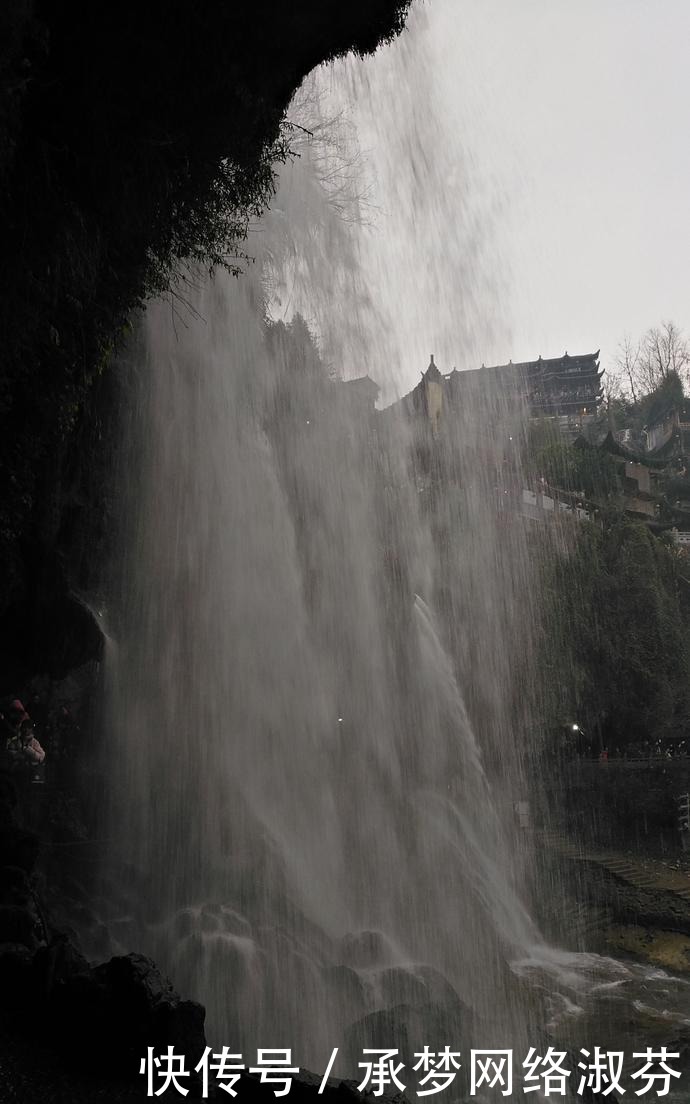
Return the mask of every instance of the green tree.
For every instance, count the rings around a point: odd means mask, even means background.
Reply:
[[[579,493],[594,499],[605,499],[616,492],[618,485],[616,466],[610,455],[584,442],[574,446],[559,439],[549,441],[537,448],[533,460],[533,468],[536,475],[545,478],[552,487],[573,493]]]
[[[547,567],[545,591],[547,610],[546,654],[553,669],[563,673],[550,689],[548,704],[552,729],[569,720],[577,720],[593,739],[621,750],[633,743],[655,744],[682,736],[688,729],[690,668],[688,630],[678,589],[677,563],[674,551],[654,536],[646,526],[614,513],[604,527],[591,524],[581,526],[575,547],[569,556],[561,556]]]

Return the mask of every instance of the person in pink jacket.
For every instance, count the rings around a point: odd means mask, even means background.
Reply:
[[[33,722],[20,700],[15,699],[2,717],[9,734],[5,746],[5,753],[9,757],[11,769],[21,772],[30,772],[32,782],[42,783],[44,779],[43,772],[43,765],[45,758],[45,752],[36,737]]]
[[[33,724],[29,719],[22,724],[21,731],[21,735],[22,751],[26,759],[33,764],[42,764],[45,759],[45,752],[35,736],[35,732]]]

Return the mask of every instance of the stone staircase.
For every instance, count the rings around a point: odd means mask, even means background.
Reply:
[[[568,839],[557,832],[545,831],[538,834],[541,845],[565,858],[579,862],[593,863],[637,889],[670,893],[686,902],[690,903],[690,871],[667,867],[661,860],[643,859],[613,851],[589,850],[581,844]]]

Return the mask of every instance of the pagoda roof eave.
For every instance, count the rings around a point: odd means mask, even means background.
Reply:
[[[601,350],[595,350],[597,352],[572,355],[566,354],[560,357],[550,358],[539,358],[535,360],[522,362],[511,362],[507,364],[495,366],[500,368],[529,369],[538,371],[551,368],[558,365],[566,365],[571,368],[577,367],[581,365],[599,369],[598,360]]]
[[[620,457],[628,461],[640,464],[647,467],[660,469],[667,466],[670,458],[661,458],[657,456],[637,452],[627,448],[615,440],[611,431],[609,431],[606,437],[598,447],[601,450]]]
[[[353,389],[362,389],[375,390],[378,394],[381,389],[377,382],[368,374],[361,376],[348,378],[338,381],[347,387]]]

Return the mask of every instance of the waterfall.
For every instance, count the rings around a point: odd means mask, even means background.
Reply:
[[[333,1046],[354,1049],[371,1013],[403,1005],[410,1023],[425,1024],[425,1009],[442,1010],[441,1030],[467,1036],[471,1016],[506,1031],[507,961],[528,955],[537,937],[514,877],[515,861],[500,805],[518,768],[513,748],[503,747],[504,774],[495,792],[458,678],[500,651],[501,641],[489,639],[509,610],[497,576],[517,547],[507,538],[499,556],[488,530],[498,524],[489,471],[468,463],[456,508],[443,516],[467,556],[449,572],[441,563],[453,533],[439,543],[427,500],[409,468],[415,448],[406,417],[353,403],[350,386],[303,366],[315,350],[299,322],[266,335],[252,279],[235,285],[219,277],[200,292],[196,317],[177,327],[164,305],[149,307],[137,359],[136,390],[125,469],[128,524],[123,538],[117,656],[110,675],[113,871],[119,872],[120,915],[111,917],[122,946],[146,948],[208,1007],[210,1036],[239,1046],[290,1045],[304,1064],[323,1067]],[[512,687],[497,681],[495,662],[489,679],[477,672],[473,705],[495,759]],[[463,596],[464,654],[450,654],[455,586]],[[474,442],[469,431],[460,450],[466,460]],[[443,595],[445,619],[432,611]]]
[[[298,1063],[323,1069],[334,1046],[341,1048],[337,1071],[354,1073],[361,1045],[462,1045],[503,1046],[525,1040],[525,1014],[509,962],[533,958],[540,941],[526,902],[530,857],[514,829],[513,802],[525,796],[523,756],[530,700],[527,684],[533,620],[528,537],[514,510],[522,416],[503,396],[472,387],[437,432],[394,399],[427,363],[431,339],[438,339],[438,360],[452,346],[459,359],[473,356],[491,278],[480,215],[456,176],[467,159],[435,107],[421,123],[438,45],[420,8],[408,36],[370,63],[348,62],[317,76],[309,107],[321,121],[352,95],[354,139],[363,148],[372,133],[387,159],[372,168],[394,218],[344,220],[332,193],[333,163],[352,164],[332,128],[284,173],[276,205],[259,227],[257,265],[243,280],[193,278],[189,311],[174,302],[149,305],[126,368],[131,400],[122,458],[122,529],[110,615],[117,644],[108,673],[109,852],[104,889],[113,948],[149,951],[183,990],[207,1005],[209,1038],[239,1048],[290,1046]],[[416,88],[401,105],[378,96],[393,79],[404,91],[406,73]],[[383,388],[383,409],[375,409],[371,392],[346,381],[368,374]],[[419,272],[409,265],[417,248],[426,253]]]
[[[490,217],[473,199],[471,163],[458,139],[458,120],[437,103],[439,33],[418,7],[408,34],[370,62],[346,61],[318,76],[307,100],[318,121],[349,101],[360,149],[373,142],[371,171],[384,205],[373,227],[361,214],[361,193],[346,220],[331,183],[355,156],[337,140],[303,148],[301,160],[285,170],[276,202],[252,239],[258,263],[243,279],[193,277],[189,308],[152,303],[126,358],[130,405],[122,451],[122,526],[109,619],[116,642],[109,665],[107,763],[112,798],[103,814],[111,844],[103,872],[102,899],[113,949],[150,952],[181,990],[206,1004],[209,1040],[251,1054],[258,1047],[291,1047],[295,1063],[322,1070],[337,1045],[336,1073],[355,1075],[362,1047],[514,1047],[526,1053],[545,1024],[541,1006],[581,1013],[589,993],[635,973],[609,959],[560,953],[546,946],[531,915],[532,856],[513,807],[528,796],[525,762],[533,724],[536,630],[533,538],[520,514],[523,411],[495,386],[467,378],[461,397],[434,424],[397,398],[414,386],[434,347],[443,370],[479,365],[497,332],[504,333]],[[369,387],[351,383],[368,375],[384,389],[378,410]]]

